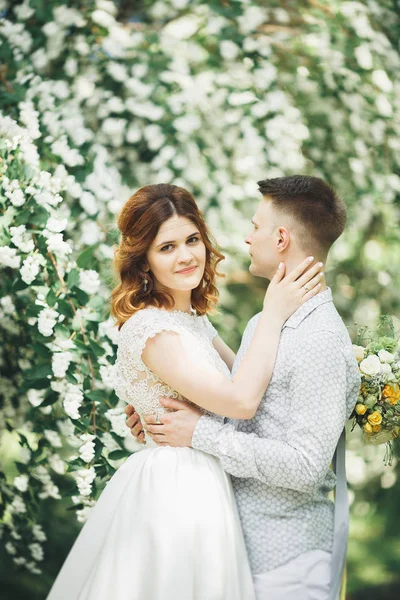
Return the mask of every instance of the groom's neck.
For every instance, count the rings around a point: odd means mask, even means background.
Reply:
[[[286,276],[304,260],[309,256],[305,254],[296,254],[291,256],[287,255],[286,257],[282,259],[286,266]],[[325,273],[326,264],[327,256],[314,256],[314,261],[310,266],[314,265],[317,262],[321,262],[324,264],[323,271]],[[324,275],[321,281],[321,288],[319,293],[325,291],[327,287]]]

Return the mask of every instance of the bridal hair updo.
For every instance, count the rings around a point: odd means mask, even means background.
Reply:
[[[225,258],[218,250],[192,195],[183,188],[168,184],[156,184],[142,187],[130,197],[122,209],[117,222],[121,235],[121,242],[115,251],[114,268],[121,281],[111,293],[111,313],[116,320],[119,329],[132,314],[148,306],[160,308],[172,309],[174,305],[173,297],[167,291],[156,289],[153,273],[148,270],[146,255],[158,232],[161,225],[168,219],[174,216],[186,217],[198,228],[206,249],[206,260],[203,278],[197,287],[192,290],[191,305],[200,316],[210,311],[217,304],[218,292],[215,283],[218,263]],[[143,285],[146,278],[148,285]]]

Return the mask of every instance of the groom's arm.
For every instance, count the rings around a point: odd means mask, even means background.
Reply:
[[[192,438],[192,447],[202,450],[219,458],[225,471],[239,478],[254,478],[260,480],[269,486],[290,488],[303,492],[311,491],[322,483],[327,472],[346,419],[346,363],[340,339],[332,332],[319,332],[310,335],[306,341],[294,349],[294,365],[289,388],[289,397],[282,397],[282,403],[287,405],[287,427],[285,440],[276,440],[236,431],[232,424],[221,425],[208,416],[202,417],[198,422]]]

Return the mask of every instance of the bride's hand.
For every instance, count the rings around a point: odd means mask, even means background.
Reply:
[[[270,316],[274,316],[283,323],[305,302],[314,296],[319,292],[321,285],[323,263],[319,262],[314,265],[310,266],[314,259],[313,257],[309,257],[303,261],[285,277],[285,266],[282,262],[269,285],[264,300],[264,308]]]

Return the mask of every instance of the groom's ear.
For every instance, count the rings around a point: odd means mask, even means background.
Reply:
[[[280,252],[287,250],[290,244],[291,238],[290,233],[288,229],[284,227],[279,227],[277,231],[277,236],[276,240],[277,250]]]

